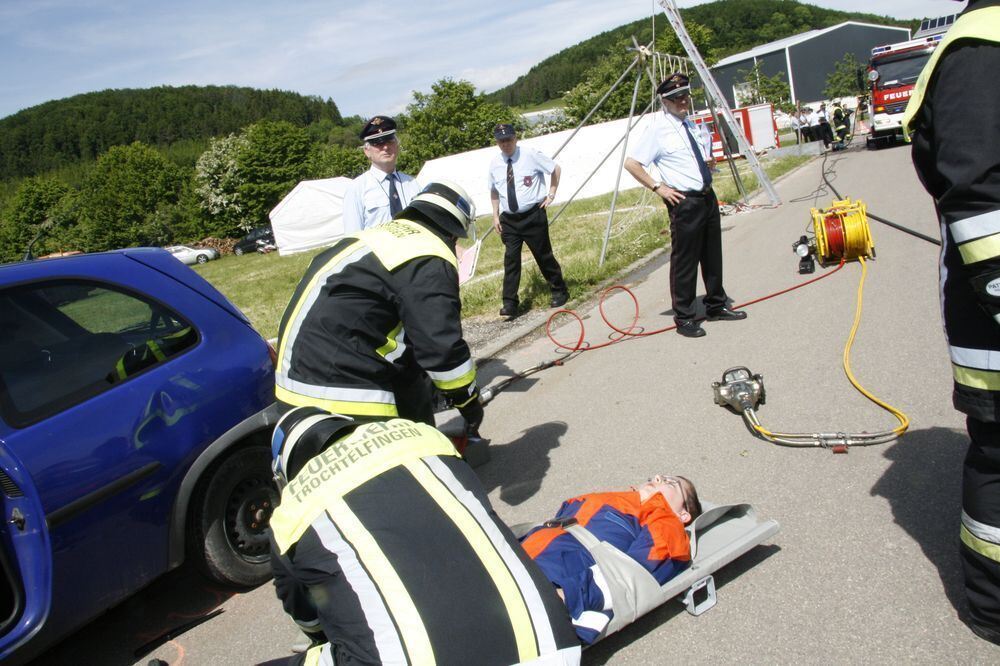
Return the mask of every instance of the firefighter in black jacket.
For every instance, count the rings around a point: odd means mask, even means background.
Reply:
[[[309,406],[288,411],[277,424],[272,442],[273,471],[283,494],[270,522],[271,558],[276,592],[286,611],[312,640],[311,649],[291,663],[318,664],[465,664],[505,666],[518,663],[578,665],[581,653],[567,611],[553,587],[493,511],[485,491],[472,469],[459,457],[450,440],[430,426],[401,419],[362,423]]]
[[[294,406],[312,406],[361,420],[383,420],[397,416],[434,425],[432,382],[451,405],[457,407],[466,420],[468,431],[476,433],[483,417],[474,364],[462,333],[455,244],[457,237],[466,237],[468,226],[475,219],[474,206],[464,190],[451,182],[430,183],[391,221],[346,237],[314,258],[290,300],[280,324],[276,376],[276,398],[284,410]]]
[[[834,150],[843,150],[846,146],[846,140],[849,130],[849,112],[845,110],[840,101],[836,101],[831,104],[833,121],[832,124],[834,133],[838,141],[834,145]]]
[[[979,636],[1000,645],[1000,361],[1000,265],[1000,122],[996,121],[1000,100],[1000,87],[993,83],[1000,68],[1000,0],[970,0],[968,7],[951,28],[920,75],[903,119],[904,131],[912,134],[914,164],[923,184],[934,198],[943,233],[942,276],[942,309],[954,374],[954,407],[966,414],[970,444],[964,463],[962,511],[960,531],[961,550],[969,608],[968,625]]]

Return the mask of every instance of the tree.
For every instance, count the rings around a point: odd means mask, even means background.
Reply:
[[[626,50],[623,44],[621,48],[613,50],[585,73],[582,81],[567,92],[564,98],[564,113],[571,124],[575,125],[582,121],[624,72],[635,57],[635,53]],[[630,110],[636,72],[635,67],[591,117],[591,122],[599,122],[627,117]],[[649,97],[642,93],[648,90],[648,85],[640,84],[640,91],[637,103],[640,112]]]
[[[361,174],[368,168],[369,164],[360,147],[346,147],[339,145],[328,145],[320,148],[315,151],[312,157],[309,169],[309,176],[313,178],[327,178],[341,176],[353,178]]]
[[[414,91],[414,102],[407,107],[408,118],[400,139],[401,144],[400,167],[415,173],[427,160],[489,146],[493,143],[493,126],[497,123],[514,123],[517,117],[510,109],[500,104],[487,101],[484,95],[477,94],[473,85],[468,81],[445,78],[434,83],[430,95]]]
[[[864,75],[865,67],[852,53],[848,53],[839,61],[835,65],[834,71],[827,76],[824,92],[825,98],[850,97],[864,95],[866,91],[866,85]]]
[[[237,163],[238,154],[245,147],[247,140],[241,135],[231,134],[225,137],[212,139],[207,150],[199,157],[195,170],[195,191],[200,201],[202,211],[210,219],[215,227],[234,232],[245,226],[245,212],[240,193],[243,177],[238,168]],[[222,235],[233,235],[231,232]]]
[[[716,36],[712,29],[696,22],[691,21],[685,23],[688,34],[701,55],[706,62],[712,62],[715,58],[715,46]],[[689,57],[687,53],[677,36],[674,30],[668,27],[662,30],[656,39],[655,50],[660,53]]]
[[[286,121],[264,121],[248,126],[243,133],[245,141],[237,151],[236,168],[241,178],[238,187],[244,220],[239,229],[245,233],[252,228],[266,223],[268,212],[301,180],[307,175],[310,161],[311,147],[306,131]]]
[[[790,89],[788,84],[784,79],[784,73],[780,72],[769,77],[761,72],[761,63],[757,62],[750,70],[740,70],[740,74],[744,75],[745,88],[737,104],[753,104],[772,103],[775,107],[789,112],[793,107],[790,98]]]
[[[33,239],[38,238],[31,251],[36,255],[51,252],[54,245],[51,238],[56,223],[53,214],[58,204],[67,193],[69,188],[59,181],[37,177],[24,179],[8,204],[7,211],[0,220],[0,261],[14,261],[22,257]]]
[[[80,237],[86,251],[98,251],[131,246],[156,244],[164,240],[164,234],[156,219],[156,211],[162,206],[177,203],[185,178],[183,170],[169,161],[151,147],[136,142],[128,146],[114,146],[101,156],[81,189],[79,200]]]

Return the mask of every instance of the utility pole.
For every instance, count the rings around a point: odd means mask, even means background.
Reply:
[[[737,123],[729,108],[728,103],[711,74],[707,66],[687,32],[680,14],[674,0],[658,0],[658,1],[702,81],[711,107],[713,103],[737,140],[740,152],[744,155],[751,170],[757,177],[759,182],[770,198],[772,205],[781,205],[781,200],[773,185],[761,166],[741,127]],[[723,143],[726,139],[721,127],[719,128]]]

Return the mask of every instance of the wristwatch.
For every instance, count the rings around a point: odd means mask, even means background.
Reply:
[[[665,184],[661,181],[655,181],[651,189],[655,192],[658,188],[664,185]]]

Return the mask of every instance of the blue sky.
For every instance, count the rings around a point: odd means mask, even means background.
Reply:
[[[484,92],[509,84],[540,60],[584,39],[653,13],[653,0],[508,0],[499,3],[464,0],[410,0],[354,2],[323,0],[0,0],[0,118],[45,101],[108,88],[143,88],[159,85],[212,84],[275,88],[334,99],[344,116],[401,112],[412,99],[412,90],[428,92],[432,83],[444,77],[469,80]],[[901,19],[953,13],[965,4],[949,0],[814,0],[813,4],[836,9],[877,12]],[[657,31],[668,26],[661,13],[657,14]],[[684,8],[707,0],[679,0]]]

